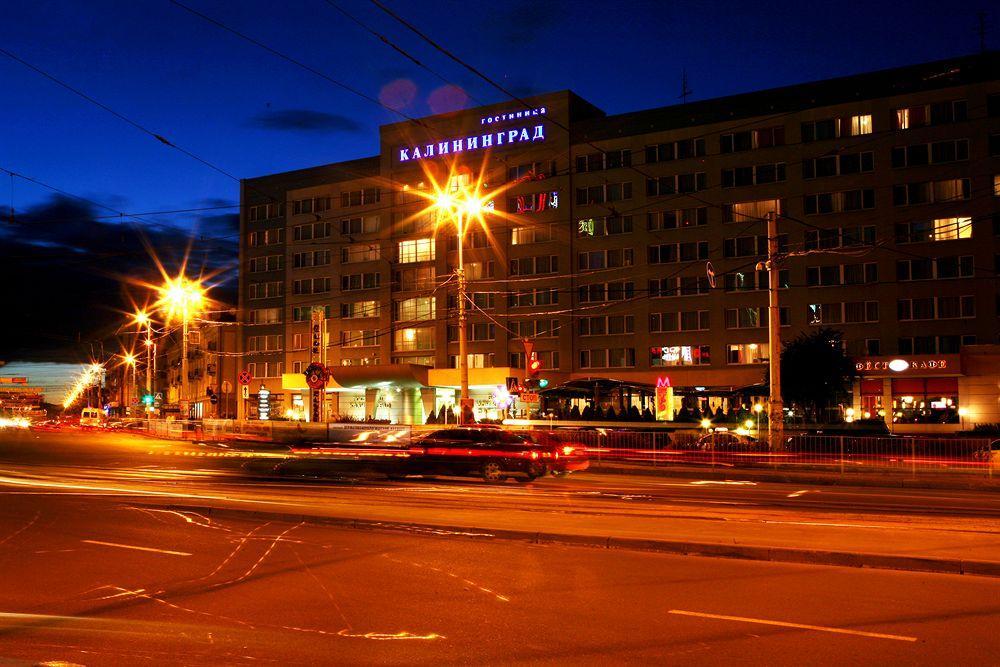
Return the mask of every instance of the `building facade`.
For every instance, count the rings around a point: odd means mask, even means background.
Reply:
[[[585,378],[608,378],[650,387],[666,376],[678,395],[721,392],[763,383],[767,363],[766,216],[779,215],[782,338],[828,326],[842,332],[849,353],[857,358],[960,354],[964,345],[997,343],[1000,185],[1000,53],[981,55],[613,116],[568,91],[382,126],[379,156],[245,180],[241,192],[240,302],[242,364],[268,392],[272,416],[308,406],[303,370],[314,360],[333,368],[323,416],[420,421],[454,403],[457,387],[457,236],[453,219],[432,205],[438,194],[478,188],[486,210],[464,235],[465,274],[468,278],[470,383],[478,417],[496,416],[493,391],[509,377],[524,377],[526,340],[553,384]],[[314,306],[322,308],[321,344],[317,350],[311,329]],[[241,404],[242,415],[254,418],[254,396]]]

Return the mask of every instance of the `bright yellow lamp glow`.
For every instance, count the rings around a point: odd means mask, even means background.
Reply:
[[[708,419],[702,419],[700,423],[701,427],[705,429],[709,429],[712,425],[712,422]]]
[[[753,420],[749,419],[746,419],[743,424],[746,429],[748,429],[752,428],[754,424]]]
[[[123,364],[130,366],[135,365],[136,361],[136,356],[130,352],[128,352],[122,355]]]
[[[201,311],[205,303],[205,291],[199,282],[190,279],[182,275],[175,278],[168,279],[164,284],[156,288],[160,296],[155,305],[165,313],[168,322],[175,318],[186,320]]]
[[[969,410],[965,407],[961,407],[958,409],[958,413],[960,417],[964,417],[968,415],[969,414]]]
[[[755,403],[753,407],[754,412],[760,413],[763,411],[764,407],[762,403]]]
[[[134,321],[136,325],[143,326],[147,326],[150,322],[150,316],[144,311],[138,311],[134,316]]]

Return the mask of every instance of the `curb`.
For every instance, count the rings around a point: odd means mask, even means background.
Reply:
[[[494,529],[465,526],[389,521],[230,508],[222,508],[192,504],[154,505],[179,510],[196,509],[209,516],[249,517],[286,522],[301,522],[361,530],[396,532],[403,531],[422,535],[474,539],[493,539],[596,548],[654,552],[676,555],[832,566],[994,577],[1000,577],[1000,561],[983,561],[856,552],[846,552],[788,547],[774,547],[747,545],[597,536],[510,529]]]
[[[917,478],[891,477],[862,477],[862,473],[851,473],[844,476],[830,476],[801,472],[771,472],[749,468],[702,469],[676,468],[667,466],[653,467],[640,466],[626,467],[603,464],[595,464],[593,460],[586,472],[598,474],[612,474],[700,479],[729,479],[740,478],[754,481],[792,484],[796,483],[832,486],[845,486],[887,488],[916,488],[946,490],[970,490],[992,492],[1000,492],[1000,481],[946,480],[933,480]]]

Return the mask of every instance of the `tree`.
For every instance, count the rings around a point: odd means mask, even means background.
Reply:
[[[827,328],[823,328],[816,331],[802,334],[784,345],[781,356],[781,373],[782,395],[786,405],[796,404],[809,411],[820,411],[838,402],[845,393],[850,390],[855,374],[854,364],[844,351],[842,332]]]

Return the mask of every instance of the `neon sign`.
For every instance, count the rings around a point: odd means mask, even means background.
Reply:
[[[270,391],[263,385],[261,385],[258,395],[258,415],[260,420],[269,420],[270,416]]]
[[[544,125],[535,125],[516,128],[474,136],[460,137],[438,142],[429,143],[423,146],[399,147],[398,152],[399,163],[467,152],[473,152],[499,146],[521,143],[533,143],[539,141],[545,141]]]
[[[510,211],[519,214],[538,212],[553,209],[557,209],[559,204],[559,194],[557,190],[550,192],[543,192],[512,197],[510,201]]]
[[[481,125],[489,125],[509,120],[517,120],[523,118],[535,116],[545,116],[547,111],[546,107],[541,107],[523,111],[503,113],[497,115],[481,117]]]

